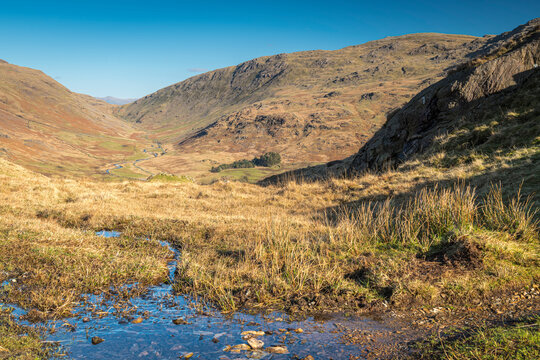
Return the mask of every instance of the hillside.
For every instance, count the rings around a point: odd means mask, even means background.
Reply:
[[[490,37],[479,38],[461,35],[427,34],[414,34],[374,41],[334,51],[310,51],[257,58],[236,66],[220,69],[196,76],[153,93],[119,109],[118,114],[142,129],[149,131],[160,141],[173,143],[168,156],[147,162],[145,166],[163,170],[182,172],[197,169],[204,175],[213,164],[257,155],[269,151],[279,152],[287,165],[325,162],[351,155],[377,131],[384,122],[386,113],[403,104],[419,91],[443,76],[446,70],[464,61],[487,42]]]
[[[538,65],[540,58],[540,19],[535,19],[511,32],[500,35],[493,40],[498,45],[486,53],[464,65],[446,78],[429,87],[417,95],[405,106],[390,117],[384,126],[356,155],[351,165],[351,171],[373,170],[392,167],[429,148],[437,137],[444,136],[451,138],[458,128],[462,129],[468,127],[478,139],[468,139],[462,136],[463,142],[453,141],[444,148],[449,151],[469,146],[482,148],[485,144],[500,145],[501,135],[512,135],[498,133],[499,124],[485,124],[479,119],[493,114],[491,109],[498,107],[501,112],[526,103],[525,90],[534,91],[538,75]],[[532,105],[538,106],[538,98],[533,99]]]
[[[141,140],[142,133],[133,129],[130,125],[112,115],[112,106],[104,102],[89,96],[74,93],[40,71],[10,64],[3,61],[0,64],[0,156],[46,174],[64,173],[83,174],[94,174],[103,173],[105,164],[132,156],[138,152],[136,140]]]
[[[408,188],[407,183],[423,183],[451,182],[459,179],[469,181],[484,191],[488,191],[491,183],[501,183],[508,188],[518,188],[522,181],[525,194],[535,194],[535,201],[540,201],[538,190],[540,121],[540,71],[537,64],[540,60],[540,19],[534,19],[510,32],[504,33],[491,39],[477,56],[455,69],[445,78],[421,91],[399,110],[391,114],[384,125],[355,155],[342,160],[299,170],[267,178],[261,183],[268,184],[296,179],[303,181],[313,181],[336,176],[357,176],[364,173],[389,171],[402,181],[402,187]],[[400,193],[388,183],[387,195]]]

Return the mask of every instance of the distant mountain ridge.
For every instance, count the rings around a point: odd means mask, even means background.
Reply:
[[[391,37],[333,51],[316,50],[262,57],[233,66],[198,75],[121,106],[115,106],[93,97],[74,93],[41,72],[0,61],[0,155],[47,174],[65,171],[68,165],[73,172],[95,173],[120,160],[137,159],[137,166],[130,170],[157,173],[165,172],[191,175],[198,179],[208,177],[212,166],[258,156],[267,152],[281,153],[283,167],[276,172],[310,166],[309,171],[300,170],[300,174],[339,173],[377,169],[398,164],[404,156],[412,156],[429,146],[430,138],[420,134],[414,123],[427,116],[432,120],[418,125],[420,129],[439,129],[433,122],[443,113],[454,116],[453,107],[476,93],[479,87],[489,94],[496,84],[513,84],[509,78],[515,66],[501,73],[491,69],[498,77],[481,76],[474,82],[445,82],[472,69],[484,69],[483,64],[523,48],[521,42],[534,40],[539,21],[534,20],[511,31],[497,36],[478,37],[429,33]],[[145,149],[158,146],[166,156],[148,156]],[[457,92],[463,93],[444,105],[440,101]],[[423,113],[426,107],[433,110],[431,115]],[[119,99],[106,97],[111,102]]]
[[[104,97],[96,97],[97,99],[102,100],[110,104],[115,105],[125,105],[133,102],[137,100],[137,98],[129,98],[127,99],[119,98],[111,96],[108,96]]]

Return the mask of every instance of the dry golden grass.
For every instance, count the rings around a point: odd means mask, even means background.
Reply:
[[[81,293],[108,291],[112,287],[119,287],[126,283],[139,282],[142,286],[163,281],[167,275],[167,260],[171,258],[172,254],[155,242],[127,238],[107,239],[97,236],[93,232],[61,226],[55,222],[42,219],[48,205],[72,201],[61,185],[57,186],[48,178],[31,173],[16,166],[9,165],[7,169],[3,165],[0,177],[2,177],[0,229],[0,280],[15,279],[9,286],[4,287],[4,298],[21,305],[38,309],[43,315],[58,316],[69,315],[73,303]],[[66,180],[66,184],[76,184]]]
[[[68,179],[48,179],[4,161],[0,161],[1,241],[1,271],[21,280],[8,291],[8,300],[52,313],[65,314],[80,293],[99,291],[133,280],[148,284],[164,279],[166,260],[170,254],[154,242],[146,242],[143,238],[168,240],[182,250],[175,289],[212,302],[223,310],[234,310],[244,307],[267,307],[308,310],[328,308],[358,308],[383,302],[403,304],[463,303],[489,296],[494,291],[523,286],[538,281],[538,226],[529,208],[520,201],[503,202],[498,189],[480,201],[468,186],[415,190],[426,180],[448,179],[471,170],[469,166],[447,172],[417,166],[409,172],[396,171],[350,179],[333,179],[323,182],[301,184],[294,182],[266,188],[244,183],[222,182],[204,186],[189,182],[123,182],[109,183]],[[112,229],[122,231],[126,237],[112,240],[93,236],[93,230]]]

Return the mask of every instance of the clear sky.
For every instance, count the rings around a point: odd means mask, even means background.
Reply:
[[[113,96],[125,98],[140,97],[204,71],[237,64],[259,56],[288,52],[318,49],[332,50],[389,36],[420,32],[435,32],[477,35],[494,34],[509,30],[535,17],[540,16],[540,1],[501,1],[497,0],[467,1],[372,1],[313,0],[309,1],[228,1],[118,0],[66,1],[44,0],[0,0],[0,58],[14,64],[40,69],[74,91],[97,96]]]

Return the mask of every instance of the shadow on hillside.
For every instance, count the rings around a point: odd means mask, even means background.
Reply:
[[[406,202],[414,198],[418,192],[424,189],[447,188],[457,185],[472,186],[480,200],[493,186],[498,185],[502,186],[503,194],[504,198],[514,198],[520,191],[521,201],[530,196],[531,204],[533,208],[540,208],[540,177],[536,174],[540,173],[540,153],[532,157],[520,159],[511,166],[492,170],[464,179],[456,177],[441,181],[423,181],[419,182],[405,192],[386,193],[375,196],[363,196],[353,201],[341,204],[337,206],[328,207],[318,211],[318,215],[322,218],[333,221],[337,220],[340,213],[351,214],[357,209],[363,205],[369,203],[376,203],[385,201],[389,199],[397,206]],[[537,212],[536,216],[540,216]]]

